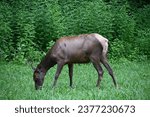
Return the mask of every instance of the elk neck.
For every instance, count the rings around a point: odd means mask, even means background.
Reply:
[[[39,65],[38,63],[37,69],[38,69],[44,73],[46,74],[47,71],[57,63],[53,60],[55,59],[52,59],[51,55],[51,51],[50,50],[42,60],[40,63]]]

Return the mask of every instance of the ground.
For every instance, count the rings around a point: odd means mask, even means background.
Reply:
[[[43,100],[43,99],[50,100],[77,100],[77,99],[81,100],[85,99],[86,100],[146,100],[150,99],[150,62],[144,61],[146,62],[132,62],[125,60],[126,61],[116,62],[111,62],[110,66],[111,65],[114,71],[118,84],[119,87],[116,89],[113,84],[112,80],[108,73],[104,67],[104,75],[103,80],[102,80],[100,89],[96,87],[97,75],[97,73],[92,64],[88,64],[82,65],[84,64],[78,64],[74,66],[74,72],[73,79],[74,87],[73,89],[69,87],[69,81],[68,70],[67,66],[64,67],[60,76],[58,80],[57,85],[54,89],[51,88],[54,75],[55,74],[56,66],[50,69],[47,74],[45,80],[42,90],[36,91],[34,88],[33,75],[33,71],[29,65],[22,65],[11,62],[11,63],[4,62],[0,61],[0,99],[18,100],[23,99],[27,99],[32,100],[36,99]]]

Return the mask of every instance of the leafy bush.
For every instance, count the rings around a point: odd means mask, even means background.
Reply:
[[[55,43],[52,39],[50,42],[48,42],[46,50],[48,51],[54,44]]]
[[[127,43],[123,40],[116,39],[111,43],[110,50],[111,48],[110,56],[112,59],[117,60],[121,58],[124,58],[122,59],[126,58],[130,60],[134,60],[134,61],[138,59],[139,59],[137,53],[139,52],[139,48],[134,47],[129,43]]]
[[[136,39],[136,43],[139,48],[139,54],[143,56],[148,56],[145,58],[150,58],[150,50],[149,52],[150,48],[150,14],[149,16],[150,10],[150,5],[146,5],[148,6],[144,6],[144,7],[139,9],[136,14],[136,35],[137,35]]]
[[[1,10],[0,15],[0,56],[1,60],[2,58],[6,60],[11,59],[13,56],[14,58],[14,51],[15,51],[13,46],[12,35],[11,22],[12,12],[11,14],[11,9],[8,4],[4,2],[0,2],[0,12]]]
[[[149,3],[145,0],[135,4],[135,0],[134,1],[128,0],[83,0],[38,0],[21,0],[23,1],[17,0],[0,0],[0,11],[1,9],[0,18],[0,44],[0,59],[11,60],[22,62],[30,58],[33,58],[33,60],[39,60],[41,55],[49,49],[54,43],[57,39],[63,36],[74,35],[85,33],[98,33],[109,39],[111,47],[109,49],[111,58],[117,59],[123,57],[132,60],[139,59],[141,60],[145,58],[150,59],[150,45],[149,47],[150,39],[149,41],[150,33],[150,17],[149,13],[150,11],[150,7]]]

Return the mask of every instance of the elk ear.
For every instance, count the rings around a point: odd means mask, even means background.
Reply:
[[[32,66],[32,70],[35,71],[36,69],[36,68]]]
[[[36,69],[31,63],[31,67],[34,72]]]
[[[30,65],[33,71],[37,70],[36,69],[33,65],[33,63],[32,62],[28,60],[27,63],[28,64]]]

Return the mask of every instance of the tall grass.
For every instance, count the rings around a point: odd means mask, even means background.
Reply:
[[[104,69],[104,75],[103,79],[101,83],[101,87],[100,89],[96,88],[97,74],[97,73],[92,64],[79,65],[79,64],[75,65],[74,68],[74,75],[73,77],[74,87],[72,90],[69,86],[69,81],[68,70],[67,66],[64,67],[62,72],[58,80],[58,82],[56,88],[52,89],[51,87],[56,68],[56,67],[50,69],[47,74],[45,80],[44,85],[42,90],[38,91],[37,92],[34,88],[33,76],[32,78],[33,72],[29,65],[19,65],[14,63],[10,63],[0,62],[0,99],[14,99],[12,100],[21,99],[38,100],[37,99],[44,100],[42,99],[51,100],[62,100],[66,99],[68,100],[77,99],[84,100],[82,99],[91,100],[127,100],[125,99],[132,100],[139,100],[150,99],[150,92],[149,94],[150,88],[150,63],[148,62],[132,62],[126,61],[124,62],[114,63],[110,63],[115,73],[116,78],[119,86],[118,89],[115,88],[112,81],[111,77],[108,74],[105,68]]]

